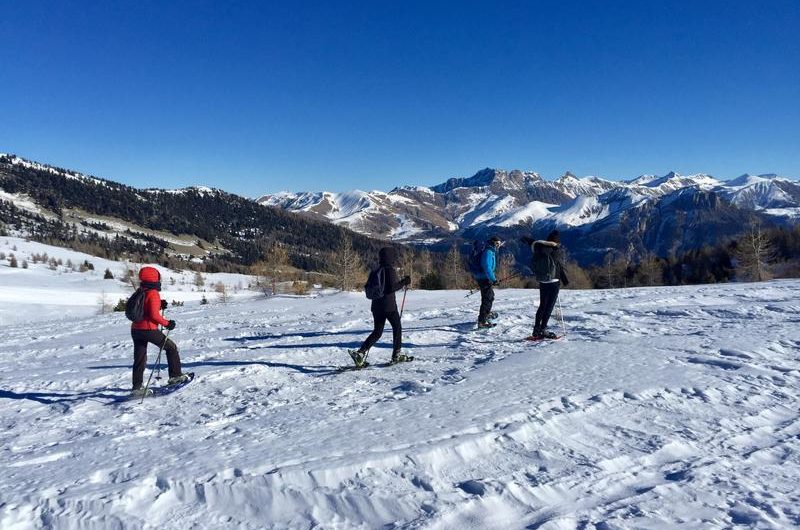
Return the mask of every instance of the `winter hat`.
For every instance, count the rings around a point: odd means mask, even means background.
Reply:
[[[139,272],[139,279],[143,282],[155,283],[160,281],[160,275],[159,271],[155,268],[150,266],[147,266],[142,268]]]
[[[141,282],[141,286],[148,289],[155,289],[159,291],[161,290],[160,273],[156,268],[148,266],[141,268],[139,274],[139,278]]]
[[[501,238],[495,234],[488,239],[488,242],[491,244],[498,243],[502,242]]]
[[[547,241],[555,242],[556,243],[560,243],[560,233],[558,230],[554,230],[550,232],[550,233],[547,237]]]

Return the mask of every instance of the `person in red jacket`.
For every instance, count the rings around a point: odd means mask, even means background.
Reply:
[[[139,273],[140,287],[145,292],[144,309],[144,319],[131,324],[131,334],[134,344],[133,387],[132,394],[137,395],[144,395],[143,378],[146,365],[148,342],[165,350],[167,359],[169,376],[167,384],[172,385],[184,382],[189,379],[188,375],[182,373],[180,359],[177,346],[159,330],[159,325],[169,330],[174,329],[176,324],[174,320],[165,320],[160,311],[166,308],[167,302],[161,300],[159,292],[161,288],[160,273],[156,268],[147,266],[142,268]],[[148,395],[152,392],[148,389]]]

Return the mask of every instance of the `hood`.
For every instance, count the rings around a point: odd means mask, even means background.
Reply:
[[[396,258],[396,252],[394,248],[390,247],[384,247],[379,250],[379,265],[387,265],[391,266],[395,264]]]

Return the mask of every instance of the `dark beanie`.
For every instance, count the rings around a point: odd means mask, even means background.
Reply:
[[[558,230],[554,230],[550,232],[550,233],[547,237],[547,241],[558,243],[560,243],[560,233]]]

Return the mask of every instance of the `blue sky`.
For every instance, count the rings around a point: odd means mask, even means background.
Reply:
[[[554,179],[566,171],[615,179],[654,174],[706,172],[727,180],[745,172],[800,176],[800,1],[654,1],[392,2],[376,0],[365,2],[53,2],[0,0],[3,16],[0,25],[0,150],[138,186],[180,187],[202,183],[250,196],[282,190],[388,189],[405,184],[433,185],[454,176],[467,176],[484,167],[530,169]]]

